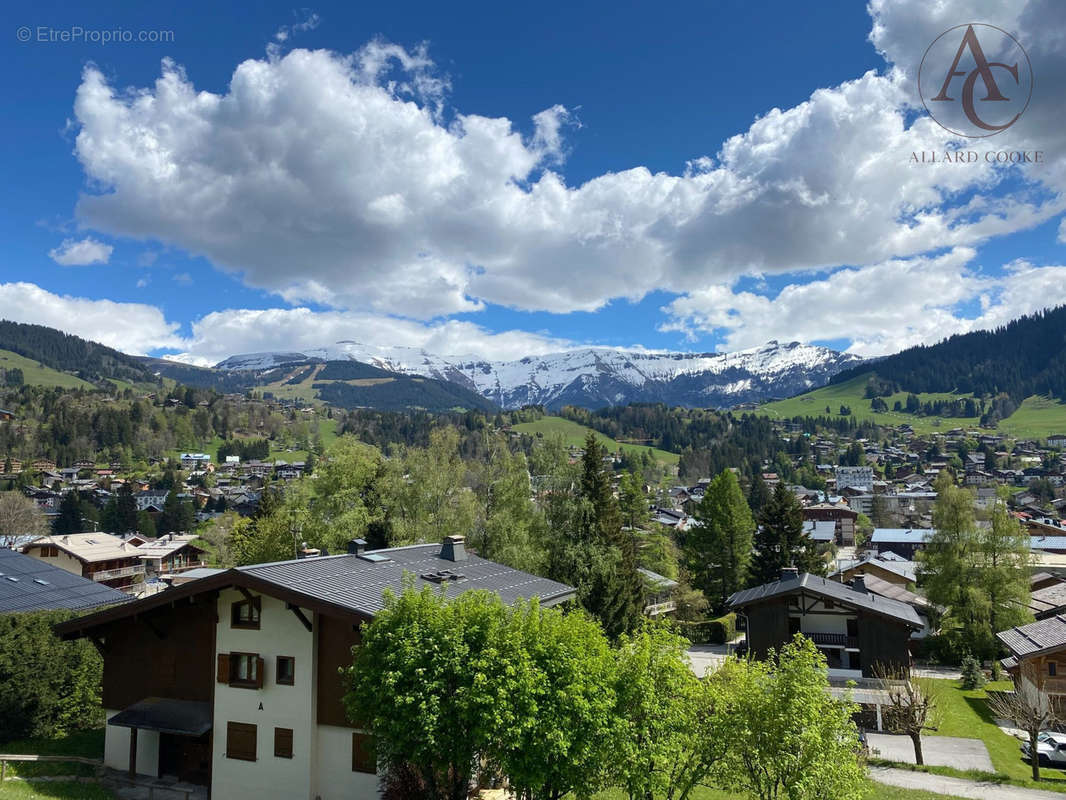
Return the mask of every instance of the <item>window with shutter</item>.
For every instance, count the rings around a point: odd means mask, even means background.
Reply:
[[[245,629],[260,629],[261,597],[250,599],[234,602],[231,607],[231,627]]]
[[[285,728],[274,728],[274,753],[275,757],[286,758],[293,758],[293,730]]]
[[[257,741],[257,727],[253,724],[234,722],[227,722],[226,758],[251,761],[256,761]]]
[[[264,660],[256,654],[250,653],[235,653],[228,654],[229,673],[228,684],[233,687],[246,688],[261,688],[263,684]]]
[[[376,774],[376,758],[373,745],[373,737],[363,733],[352,733],[352,771],[357,772]]]

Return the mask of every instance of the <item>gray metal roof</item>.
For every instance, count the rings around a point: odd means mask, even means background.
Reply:
[[[320,600],[372,615],[384,608],[383,594],[386,589],[402,593],[405,572],[416,577],[415,587],[431,586],[452,597],[471,589],[484,589],[498,594],[505,604],[511,604],[520,599],[539,598],[542,605],[550,605],[571,598],[575,591],[572,587],[527,573],[469,554],[465,560],[453,561],[440,557],[441,544],[426,544],[372,551],[388,560],[370,561],[356,555],[338,555],[240,567],[238,571]],[[446,571],[462,576],[460,580],[429,581],[419,576]]]
[[[909,529],[875,528],[870,539],[871,543],[896,543],[919,544],[925,543],[936,531],[932,529]]]
[[[24,612],[55,609],[85,610],[131,601],[131,597],[117,590],[27,555],[6,549],[0,549],[0,613]]]
[[[999,632],[996,635],[1008,648],[1014,656],[1020,659],[1066,646],[1066,616],[1058,615],[1045,619]]]
[[[912,561],[903,560],[894,554],[886,553],[877,556],[860,559],[848,559],[838,560],[836,574],[858,567],[869,565],[878,567],[907,579],[910,582],[916,582],[917,564]],[[883,558],[884,555],[891,555],[895,558]]]
[[[906,603],[914,607],[928,607],[929,603],[926,598],[908,590],[904,587],[890,582],[871,574],[865,574],[864,581],[866,588],[871,592],[880,596]]]
[[[731,607],[738,608],[782,596],[805,593],[826,597],[855,608],[897,620],[916,628],[921,628],[922,624],[915,610],[906,603],[869,593],[857,591],[844,584],[807,573],[801,573],[797,577],[772,582],[734,593],[727,602]]]

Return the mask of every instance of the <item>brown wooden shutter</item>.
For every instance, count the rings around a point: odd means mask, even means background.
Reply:
[[[293,758],[293,730],[285,728],[274,728],[274,753],[275,757],[288,758]]]
[[[255,657],[256,671],[256,688],[262,688],[264,684],[265,662],[262,657],[257,656]]]
[[[234,722],[227,722],[227,731],[226,755],[228,758],[252,761],[256,761],[257,743],[257,727],[253,724]]]
[[[217,657],[217,682],[222,683],[229,683],[230,679],[230,659],[229,654],[224,654],[220,653]]]
[[[352,771],[376,774],[376,760],[373,737],[368,734],[360,733],[352,733]]]

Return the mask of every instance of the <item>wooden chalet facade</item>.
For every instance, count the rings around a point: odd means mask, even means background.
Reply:
[[[749,650],[756,658],[765,658],[770,649],[779,650],[798,633],[810,638],[827,659],[831,677],[851,678],[874,677],[879,665],[892,668],[908,668],[910,663],[909,642],[913,631],[921,630],[922,623],[914,609],[908,604],[873,594],[864,588],[864,577],[856,577],[849,586],[807,573],[799,573],[793,568],[783,570],[778,581],[738,592],[729,598],[729,606],[746,620],[746,633]]]
[[[494,591],[507,603],[535,596],[546,606],[572,599],[574,589],[467,554],[461,537],[451,537],[442,545],[421,545],[365,552],[360,540],[350,545],[348,554],[226,569],[125,605],[59,624],[55,631],[64,639],[89,638],[104,658],[102,698],[107,720],[104,758],[106,766],[148,776],[170,775],[210,787],[211,797],[262,800],[299,798],[377,800],[380,789],[369,735],[346,718],[342,700],[345,688],[339,669],[351,664],[351,648],[361,641],[361,626],[383,607],[384,590],[402,591],[406,575],[417,575],[416,586],[432,585],[453,595],[473,588]]]

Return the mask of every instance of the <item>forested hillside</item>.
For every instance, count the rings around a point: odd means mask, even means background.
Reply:
[[[58,371],[71,373],[84,380],[95,382],[109,378],[134,382],[156,381],[154,377],[138,359],[102,345],[48,327],[0,320],[0,348],[11,351]]]
[[[873,369],[883,385],[883,395],[902,391],[913,393],[934,393],[951,392],[989,398],[1004,394],[1017,406],[1027,397],[1037,395],[1053,397],[1061,401],[1066,400],[1066,305],[1017,319],[1000,328],[953,336],[935,345],[913,347],[879,361],[841,372],[830,380],[831,385],[841,384]]]

